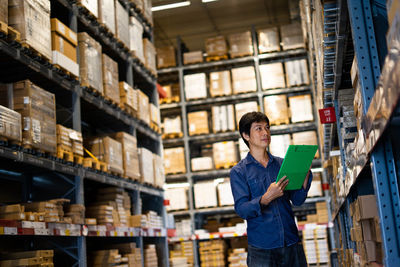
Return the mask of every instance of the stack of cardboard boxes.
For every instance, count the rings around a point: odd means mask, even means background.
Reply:
[[[230,184],[230,180],[229,178],[225,178],[223,182],[217,185],[218,199],[219,206],[229,206],[234,205],[234,201],[232,193]]]
[[[231,34],[228,36],[228,40],[230,48],[229,53],[231,58],[233,58],[247,56],[253,55],[253,46],[252,42],[251,33],[250,31],[248,31],[241,33]]]
[[[243,248],[236,248],[231,250],[228,256],[229,267],[246,267],[247,265],[246,261],[247,259],[247,253],[245,249]]]
[[[213,240],[211,241],[207,241],[199,242],[199,249],[200,255],[201,267],[225,267],[226,262],[225,259],[226,244],[224,240]]]
[[[66,206],[65,210],[66,214],[65,212],[66,217],[70,217],[72,221],[73,224],[85,224],[85,206],[81,204],[71,204]]]
[[[183,219],[185,220],[178,221],[175,223],[176,227],[176,234],[177,236],[188,237],[192,235],[192,228],[190,219]]]
[[[118,68],[118,64],[108,56],[106,54],[102,54],[102,65],[103,85],[104,97],[108,100],[113,102],[114,104],[119,105],[120,101],[120,91],[119,87]]]
[[[161,103],[165,100],[172,102],[179,102],[180,100],[180,88],[179,84],[175,83],[173,84],[163,85],[162,87],[166,94],[166,97],[160,100]]]
[[[165,47],[157,48],[157,68],[159,69],[163,68],[172,67],[176,66],[176,59],[175,48],[172,46],[167,46]]]
[[[4,251],[0,257],[0,266],[46,266],[50,267],[54,266],[53,260],[54,252],[53,250],[37,250],[35,251],[9,252]]]
[[[127,263],[127,266],[132,267],[139,267],[143,266],[142,264],[142,260],[141,249],[136,246],[136,243],[132,242],[131,243],[113,244],[108,247],[115,249],[119,250],[118,251],[122,256],[122,258],[121,258],[123,262]]]
[[[184,152],[184,148],[182,147],[174,147],[176,148],[172,148],[164,149],[164,162],[165,174],[169,174],[186,173],[185,159]]]
[[[139,160],[137,144],[137,140],[136,137],[124,132],[118,132],[112,136],[115,140],[121,143],[122,147],[123,170],[123,175],[129,179],[138,180],[140,177]]]
[[[127,47],[128,47],[130,43],[129,30],[129,14],[127,10],[124,7],[118,0],[114,0],[115,6],[115,14],[116,38],[120,41]]]
[[[138,100],[139,102],[138,95],[138,90],[135,89],[125,82],[119,82],[119,89],[120,103],[120,107],[128,112],[131,116],[136,117],[137,117],[138,113]]]
[[[132,15],[129,19],[129,37],[130,39],[129,46],[132,56],[136,58],[144,64],[145,60],[144,58],[143,45],[142,37],[144,31],[143,26],[139,20],[133,16]]]
[[[173,246],[172,250],[170,250],[170,258],[171,266],[173,266],[192,267],[194,265],[193,246],[193,242],[191,241],[180,241],[182,242],[174,243]]]
[[[183,64],[187,65],[188,64],[202,63],[203,61],[203,52],[201,51],[194,51],[190,52],[187,52],[183,54]]]
[[[189,74],[184,76],[185,92],[185,96],[186,100],[200,99],[208,97],[207,96],[206,77],[205,73],[198,73],[196,74]]]
[[[284,72],[282,63],[278,62],[279,63],[273,63],[260,65],[259,69],[260,71],[261,81],[262,85],[262,89],[265,90],[277,88],[285,88],[286,86]]]
[[[291,117],[291,122],[294,123],[314,120],[313,113],[311,97],[311,95],[307,94],[308,95],[303,95],[291,96],[288,98],[289,102],[289,106]]]
[[[143,40],[143,50],[144,56],[145,62],[144,60],[145,66],[153,75],[155,75],[157,74],[156,60],[156,50],[153,44],[146,38],[144,39]]]
[[[150,125],[150,106],[149,98],[145,93],[140,90],[137,91],[138,95],[138,119],[142,120],[143,121],[148,125]]]
[[[284,25],[280,27],[282,42],[282,46],[283,50],[287,50],[300,48],[304,48],[305,46],[302,30],[300,22],[294,22],[291,24]]]
[[[41,214],[44,216],[44,221],[47,222],[63,222],[65,221],[71,223],[71,219],[69,218],[64,218],[64,214],[63,205],[64,203],[68,203],[70,201],[67,199],[54,199],[52,200],[45,201],[39,202],[34,202],[22,204],[25,208],[25,212],[30,212],[34,213]]]
[[[181,118],[180,116],[176,116],[174,117],[165,117],[163,121],[163,138],[174,137],[178,136],[178,137],[183,135],[182,131]]]
[[[148,244],[144,250],[144,267],[158,267],[158,260],[156,250],[156,246],[153,244],[149,245]]]
[[[189,134],[190,136],[194,135],[207,134],[210,132],[208,122],[209,120],[207,111],[199,111],[195,112],[192,112],[188,113],[188,122]]]
[[[244,102],[235,104],[235,112],[237,128],[238,130],[238,127],[241,117],[248,112],[259,111],[257,101],[250,101],[248,102]]]
[[[195,206],[196,208],[215,207],[218,205],[217,202],[217,196],[216,187],[214,183],[214,181],[206,181],[204,182],[199,182],[194,184],[194,196]]]
[[[257,90],[257,86],[254,67],[253,66],[249,66],[247,67],[233,68],[231,71],[232,73],[233,93],[236,94],[251,92],[255,92]]]
[[[178,187],[176,188],[167,188],[165,191],[165,199],[170,201],[168,206],[166,206],[167,211],[178,210],[187,210],[188,208],[188,203],[187,188],[185,187]]]
[[[273,96],[268,96],[264,97],[264,106],[265,114],[268,116],[269,120],[269,124],[272,125],[289,124],[289,111],[287,103],[287,96],[285,95],[271,95]]]
[[[234,131],[235,129],[235,119],[234,108],[233,104],[229,104],[231,105],[213,106],[212,107],[212,112],[213,132],[215,133],[219,132]]]
[[[212,157],[211,157],[203,156],[205,157],[200,157],[192,158],[191,161],[191,167],[192,171],[201,171],[210,170],[214,168],[213,160]]]
[[[303,244],[304,250],[308,264],[313,265],[321,266],[326,266],[326,267],[330,266],[329,261],[330,263],[328,240],[326,228],[320,227],[322,228],[315,228],[307,229],[303,230]]]
[[[223,141],[225,142],[221,142],[215,143],[213,145],[213,156],[214,164],[217,169],[223,168],[227,168],[227,166],[234,166],[238,161],[237,153],[238,155],[237,147],[234,141]]]
[[[258,49],[260,54],[272,52],[276,51],[280,51],[280,42],[279,37],[278,28],[274,27],[272,28],[268,28],[259,30],[258,33]]]
[[[57,124],[57,145],[58,151],[63,150],[69,151],[73,153],[75,157],[76,156],[82,157],[84,156],[83,145],[83,141],[82,134],[79,132],[72,129],[67,128],[59,124]]]
[[[224,36],[219,36],[215,37],[206,39],[205,45],[207,56],[208,57],[216,57],[227,58],[228,50],[226,41]]]
[[[295,60],[285,61],[285,65],[286,75],[287,86],[291,87],[296,86],[306,85],[310,83],[308,71],[308,67],[307,62],[304,58],[299,60]]]
[[[112,34],[116,34],[115,3],[114,1],[102,0],[98,0],[98,19],[102,26],[109,30]]]
[[[88,263],[92,266],[105,266],[109,267],[113,266],[117,266],[122,263],[122,256],[123,255],[119,254],[118,249],[113,249],[109,250],[104,250],[94,251],[90,253],[89,252]]]
[[[230,95],[232,94],[231,79],[231,75],[229,70],[224,70],[226,71],[212,72],[211,72],[209,77],[210,81],[210,95],[213,97]]]
[[[22,131],[21,114],[17,112],[7,108],[3,106],[0,106],[0,125],[3,127],[0,127],[0,137],[4,138],[9,141],[11,142],[15,142],[18,144],[20,144],[22,140]],[[5,100],[1,96],[0,99],[1,103]],[[0,95],[2,91],[0,87]]]

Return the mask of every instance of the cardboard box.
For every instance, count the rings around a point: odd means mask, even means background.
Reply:
[[[228,164],[234,164],[238,161],[237,152],[238,154],[237,147],[234,141],[223,141],[225,142],[221,142],[215,143],[213,145],[213,157],[214,163],[216,167],[217,168],[221,166],[223,167],[227,165]]]
[[[97,42],[85,32],[80,32],[82,33],[78,33],[79,61],[80,77],[82,86],[91,87],[96,90],[102,95],[103,93],[102,68],[102,50],[101,45]]]
[[[400,4],[398,1],[394,0],[390,1],[388,1],[386,2],[387,8],[388,22],[390,26],[393,24],[393,21],[396,15],[396,14],[400,14]]]
[[[123,173],[122,147],[121,143],[115,140],[110,137],[99,137],[88,141],[88,150],[99,160],[107,163],[110,171],[122,175]]]
[[[362,195],[358,197],[356,201],[357,201],[355,212],[355,216],[357,221],[359,221],[365,219],[372,219],[379,216],[378,213],[377,205],[376,200],[376,196],[374,195]]]
[[[167,174],[186,173],[185,159],[184,152],[184,148],[182,147],[177,147],[175,148],[168,148],[164,149],[164,161],[165,173]]]
[[[50,14],[50,0],[8,0],[8,25],[20,32],[21,36],[21,42],[27,44],[51,62],[52,56],[51,47]]]
[[[215,186],[213,181],[206,181],[208,182],[203,182],[195,183],[194,186],[194,193],[195,207],[197,208],[212,207],[216,207],[217,205],[217,199],[216,186]]]
[[[238,128],[239,123],[242,116],[249,112],[258,111],[259,111],[258,105],[256,101],[250,101],[248,102],[247,102],[235,104],[235,111],[237,127]]]
[[[125,82],[119,82],[119,86],[120,104],[123,107],[130,109],[133,115],[133,116],[137,116],[138,110],[138,100],[139,102],[138,91],[140,90],[133,89],[130,85]]]
[[[196,158],[192,158],[191,161],[191,167],[192,171],[199,171],[210,170],[214,168],[213,165],[213,161],[211,157],[198,157]]]
[[[98,0],[98,19],[100,23],[107,27],[107,28],[111,33],[115,35],[116,33],[116,19],[115,2],[111,0]]]
[[[129,28],[129,13],[119,1],[120,0],[115,0],[115,16],[116,38],[120,41],[127,47],[130,45]]]
[[[166,85],[162,86],[162,87],[166,93],[166,98],[170,99],[174,98],[175,102],[179,102],[180,100],[180,88],[179,83],[177,83],[175,84]]]
[[[287,96],[285,95],[271,95],[273,96],[268,96],[264,97],[264,109],[265,113],[268,117],[270,125],[274,125],[289,124],[289,111],[287,103]]]
[[[246,67],[234,68],[232,69],[233,93],[236,94],[250,92],[255,92],[257,89],[257,85],[255,75],[255,71],[253,66],[250,66]]]
[[[232,94],[231,80],[231,76],[229,71],[227,70],[225,71],[215,72],[211,72],[210,75],[210,94],[212,97],[230,95]]]
[[[145,62],[143,48],[143,43],[142,39],[143,33],[143,26],[140,21],[135,18],[135,17],[131,16],[129,19],[129,36],[130,40],[129,45],[130,50],[134,56],[140,60],[143,64]]]
[[[127,133],[123,132],[119,132],[112,135],[114,139],[121,143],[122,147],[123,163],[123,171],[124,169],[123,175],[131,179],[136,180],[140,179],[139,156],[138,154],[137,141],[136,137]]]
[[[286,83],[288,87],[296,86],[307,85],[310,83],[308,70],[308,67],[306,59],[302,59],[298,60],[295,60],[285,61],[286,79]]]
[[[41,150],[45,152],[54,153],[56,152],[56,114],[55,95],[44,90],[34,84],[28,80],[24,80],[13,84],[12,92],[13,94],[13,102],[14,110],[21,114],[22,140],[23,145],[32,147],[35,149]]]
[[[141,181],[142,183],[146,183],[154,186],[155,178],[153,162],[153,155],[151,151],[145,148],[140,148],[138,149],[141,174]]]
[[[318,145],[317,136],[316,132],[314,131],[303,131],[305,132],[301,132],[293,133],[292,136],[293,142],[291,142],[295,145]],[[315,153],[315,158],[319,158],[319,151],[317,151],[316,155]]]
[[[78,0],[78,2],[88,10],[91,14],[97,18],[98,16],[98,0]]]
[[[261,79],[262,87],[263,90],[271,89],[276,88],[284,88],[286,87],[285,78],[283,70],[283,66],[281,62],[277,62],[279,63],[264,64],[259,67]]]
[[[221,106],[212,106],[212,114],[213,126],[213,130],[215,133],[219,132],[234,131],[235,129],[235,118],[234,109],[233,105],[225,105]]]
[[[218,200],[219,206],[227,206],[234,205],[234,201],[232,193],[230,184],[230,180],[228,178],[224,180],[224,182],[218,184],[217,186],[218,196]]]
[[[226,41],[224,36],[219,36],[215,37],[206,39],[206,44],[205,42],[206,48],[206,52],[208,57],[221,57],[227,55],[228,51]]]
[[[118,63],[113,60],[105,54],[102,54],[102,66],[103,84],[104,96],[109,98],[117,104],[121,103],[120,102],[119,77],[118,79]]]
[[[208,122],[209,121],[208,116],[208,112],[206,111],[198,111],[196,112],[192,112],[188,113],[188,123],[189,133],[190,137],[192,135],[205,134],[209,133],[209,129]]]
[[[156,65],[156,51],[154,45],[146,38],[144,39],[143,40],[143,46],[144,60],[145,66],[154,74],[158,73],[157,72]]]
[[[170,204],[166,207],[167,211],[176,210],[186,210],[188,209],[188,205],[187,188],[183,187],[179,187],[177,188],[170,188],[166,189],[165,194],[165,199],[168,199]]]
[[[0,21],[5,22],[3,23],[8,24],[8,0],[0,0]]]
[[[357,242],[357,248],[362,260],[366,261],[367,263],[372,262],[382,262],[382,251],[381,244],[373,241],[363,241],[361,242]]]
[[[190,64],[200,63],[203,62],[203,52],[201,51],[192,51],[194,52],[189,52],[183,53],[183,62],[185,65]]]
[[[163,188],[163,186],[165,182],[165,176],[163,164],[163,158],[156,154],[153,154],[154,158],[153,157],[154,176],[154,185],[158,187],[159,188]]]
[[[149,97],[144,93],[140,90],[137,90],[138,96],[138,118],[143,121],[147,124],[150,125],[150,108]]]
[[[297,96],[293,96],[289,97],[289,105],[292,123],[302,122],[307,121],[312,121],[314,120],[312,108],[311,95],[299,95]]]
[[[282,135],[271,135],[271,140],[269,148],[269,151],[272,155],[277,156],[283,158],[285,157],[286,152],[288,148],[292,143],[291,139],[290,134],[286,134]]]
[[[12,141],[21,142],[22,140],[22,131],[21,114],[13,110],[7,108],[3,106],[0,106],[0,135],[1,137],[5,137],[7,140]],[[0,89],[0,94],[2,91],[2,89]]]
[[[158,126],[160,126],[160,109],[156,106],[154,104],[150,103],[150,118],[151,122]]]
[[[280,42],[279,38],[278,29],[277,27],[272,27],[274,28],[270,28],[259,30],[258,33],[258,41],[259,45],[258,46],[259,52],[260,54],[265,53],[277,51],[280,51]]]
[[[185,75],[184,77],[185,91],[185,96],[187,100],[206,98],[207,96],[206,78],[206,74],[204,73],[198,73],[196,74]]]
[[[228,40],[230,48],[229,53],[232,59],[233,58],[253,55],[253,46],[252,42],[251,33],[250,31],[245,31],[247,32],[231,34],[228,36]]]
[[[177,117],[165,117],[163,123],[163,133],[166,134],[176,134],[182,133],[181,121],[181,117],[179,116],[175,116]]]
[[[83,141],[82,134],[79,132],[72,129],[67,128],[59,124],[56,125],[57,141],[57,146],[62,146],[63,149],[69,151],[73,152],[75,154],[83,157],[84,156],[83,145]]]
[[[304,48],[305,46],[302,30],[300,22],[296,22],[289,24],[280,26],[281,35],[282,41],[282,46],[283,50],[295,49],[300,48]]]
[[[150,0],[143,0],[144,17],[150,24],[151,25],[153,25],[152,7],[152,1]]]
[[[163,68],[172,67],[176,66],[176,55],[175,48],[172,46],[167,46],[165,47],[157,48],[157,67],[158,69]]]

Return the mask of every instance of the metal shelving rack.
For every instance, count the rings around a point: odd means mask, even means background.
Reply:
[[[184,146],[185,155],[186,173],[182,174],[166,175],[166,183],[188,182],[189,186],[188,188],[189,202],[189,210],[170,212],[176,216],[189,216],[192,223],[192,229],[196,229],[196,225],[200,224],[196,216],[203,215],[208,215],[221,213],[230,214],[234,213],[234,207],[221,207],[202,209],[195,209],[193,195],[194,197],[193,186],[195,181],[208,180],[225,177],[229,177],[229,169],[215,170],[196,172],[191,172],[190,159],[190,148],[192,144],[205,144],[222,141],[233,140],[237,141],[240,137],[239,131],[229,132],[205,134],[206,135],[189,136],[187,126],[187,110],[200,110],[204,107],[208,107],[214,104],[230,104],[239,102],[245,100],[252,100],[257,102],[261,111],[264,111],[263,97],[269,95],[306,93],[311,95],[311,85],[273,89],[262,91],[261,78],[259,71],[259,65],[271,62],[283,62],[288,59],[306,59],[308,51],[304,48],[285,51],[273,52],[265,54],[258,54],[258,49],[256,31],[254,27],[251,30],[252,35],[254,55],[245,57],[212,62],[207,62],[188,65],[183,65],[182,59],[181,42],[179,36],[177,39],[177,67],[173,67],[157,70],[161,81],[165,75],[165,80],[174,79],[179,81],[180,87],[180,102],[160,105],[161,114],[179,114],[182,119],[183,137],[163,140],[164,147],[169,147]],[[257,91],[249,93],[196,100],[185,101],[184,78],[184,73],[205,72],[209,70],[230,69],[237,65],[244,66],[254,66],[256,73]],[[285,125],[271,126],[271,134],[282,134],[313,130],[317,131],[317,114],[314,107],[314,121]],[[196,240],[193,240],[194,244],[194,256],[195,264],[199,264],[199,258]],[[313,203],[327,200],[326,196],[320,198],[308,199],[307,203]],[[313,167],[321,167],[321,159],[313,160]]]
[[[33,56],[17,42],[8,40],[3,34],[0,38],[0,55],[2,59],[0,80],[4,83],[9,83],[24,79],[29,79],[33,82],[56,95],[57,112],[66,111],[69,117],[65,122],[70,127],[78,131],[85,127],[99,128],[102,132],[125,131],[137,137],[139,146],[144,146],[154,153],[161,155],[161,139],[160,135],[143,122],[129,115],[100,96],[93,95],[87,88],[80,86],[79,81],[72,78],[59,70],[51,64]],[[0,179],[7,183],[17,183],[21,185],[23,202],[34,200],[44,200],[51,198],[70,198],[72,203],[84,204],[85,188],[88,182],[100,187],[109,185],[124,188],[130,193],[135,214],[139,214],[148,210],[156,210],[163,219],[163,223],[165,227],[165,209],[163,205],[163,190],[149,186],[113,175],[90,170],[79,166],[33,154],[7,146],[0,146]],[[86,31],[102,45],[103,52],[114,58],[118,63],[120,71],[120,79],[132,86],[137,86],[149,96],[151,102],[158,107],[158,95],[156,87],[156,77],[142,65],[124,48],[119,45],[115,37],[105,34],[97,20],[90,16],[73,0],[51,0],[51,17],[61,17],[63,22],[75,32]],[[33,249],[36,242],[39,246],[43,246],[60,251],[71,261],[70,266],[87,266],[87,244],[93,238],[84,234],[77,236],[56,237],[48,236],[12,236],[2,233],[0,240],[12,243],[26,241],[25,249]],[[169,266],[168,255],[168,246],[165,228],[165,229],[140,229],[124,237],[118,237],[121,242],[135,241],[140,247],[143,255],[144,244],[156,244],[159,261],[159,266]],[[125,0],[119,0],[131,16],[135,16],[142,24],[144,28],[144,36],[153,41],[153,29],[149,22],[137,11],[135,6],[132,2]],[[100,237],[107,238],[113,243],[114,237]]]

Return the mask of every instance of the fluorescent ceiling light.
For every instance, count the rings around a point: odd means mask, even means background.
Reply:
[[[169,4],[157,6],[152,7],[152,9],[150,10],[154,11],[152,12],[157,11],[169,9],[181,7],[185,6],[189,6],[191,4],[190,1],[182,1],[184,2],[180,2]]]
[[[214,2],[215,1],[219,1],[217,0],[202,0],[203,3]]]

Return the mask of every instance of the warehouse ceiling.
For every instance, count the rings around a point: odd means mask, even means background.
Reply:
[[[190,5],[182,7],[158,11],[153,12],[155,43],[157,47],[172,45],[175,46],[178,35],[190,51],[200,50],[204,50],[204,39],[219,35],[225,35],[250,30],[253,25],[258,29],[278,25],[290,23],[291,19],[298,18],[299,14],[298,9],[298,0],[221,0],[205,3],[200,0],[190,0]],[[157,6],[177,2],[184,0],[153,0],[153,6]]]

